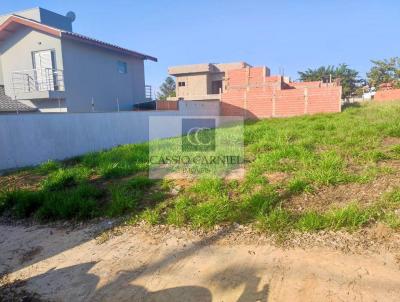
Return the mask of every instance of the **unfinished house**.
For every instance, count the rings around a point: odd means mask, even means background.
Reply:
[[[322,81],[306,82],[291,82],[289,78],[279,75],[271,77],[269,67],[253,67],[246,63],[240,62],[238,63],[216,64],[199,64],[173,67],[169,68],[169,74],[176,77],[176,97],[167,99],[171,101],[182,100],[192,101],[209,100],[220,102],[221,115],[228,116],[242,116],[246,118],[256,118],[285,117],[319,113],[336,112],[341,112],[341,87],[339,82],[326,83]]]
[[[226,89],[221,96],[221,115],[230,116],[240,116],[251,119],[278,117],[288,117],[308,114],[341,112],[341,98],[342,88],[338,80],[330,83],[323,83],[322,81],[304,82],[291,82],[286,78],[282,76],[265,76],[264,67],[255,67],[251,68],[247,67],[242,69],[232,70],[227,73]]]
[[[71,12],[65,16],[40,8],[35,8],[23,11],[11,13],[0,17],[0,91],[3,99],[8,98],[6,103],[15,102],[15,108],[24,108],[28,106],[41,112],[100,112],[126,110],[133,110],[134,104],[145,102],[147,98],[144,71],[144,60],[158,61],[154,57],[72,32],[72,23],[75,19],[75,15]],[[25,107],[18,106],[21,102]]]
[[[252,66],[244,62],[236,62],[234,63],[229,63],[215,64],[211,63],[188,65],[176,66],[168,68],[168,73],[176,78],[176,97],[171,97],[167,99],[171,101],[182,100],[194,101],[215,100],[221,100],[221,95],[226,89],[226,75],[229,70],[241,69]],[[270,72],[268,68],[265,68],[266,77]]]

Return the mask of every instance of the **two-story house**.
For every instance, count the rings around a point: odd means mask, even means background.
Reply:
[[[224,92],[226,88],[226,73],[230,70],[243,69],[241,68],[252,67],[245,62],[235,62],[231,63],[221,63],[217,64],[211,63],[187,65],[176,66],[168,68],[168,73],[176,78],[176,97],[171,97],[167,100],[177,100],[182,99],[191,101],[220,100],[220,94]],[[270,70],[266,67],[266,76],[270,76]]]
[[[72,23],[76,16],[71,12],[65,16],[40,8],[35,8],[0,16],[0,92],[5,103],[16,104],[12,109],[18,108],[18,104],[27,111],[26,107],[36,109],[41,112],[78,112],[132,110],[134,104],[146,101],[144,66],[144,60],[158,61],[155,57],[127,49],[78,34],[72,31]],[[0,99],[0,112],[2,103]]]

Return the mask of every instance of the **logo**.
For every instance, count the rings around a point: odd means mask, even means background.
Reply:
[[[182,118],[182,152],[205,151],[215,151],[215,134],[216,120],[209,118]]]

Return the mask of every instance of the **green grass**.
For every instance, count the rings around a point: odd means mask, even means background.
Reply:
[[[4,192],[0,193],[0,212],[10,213],[18,218],[35,217],[41,220],[70,219],[88,219],[101,216],[117,217],[123,215],[132,215],[132,222],[143,220],[151,224],[168,224],[198,228],[211,228],[218,224],[240,223],[257,225],[266,232],[285,233],[295,230],[306,232],[343,229],[353,231],[380,221],[395,229],[400,229],[400,190],[395,190],[367,206],[350,200],[343,201],[346,206],[339,208],[325,208],[319,211],[312,211],[308,209],[294,210],[287,206],[291,197],[301,194],[311,194],[325,187],[354,183],[367,184],[379,177],[396,172],[396,166],[390,166],[390,161],[400,159],[400,145],[384,146],[385,138],[400,138],[400,102],[384,104],[371,104],[357,108],[349,108],[340,113],[245,122],[244,131],[244,153],[246,165],[246,174],[243,180],[226,181],[215,176],[224,165],[200,178],[192,181],[176,195],[168,194],[175,186],[174,181],[154,181],[143,175],[149,168],[149,148],[162,146],[161,152],[170,155],[177,152],[181,138],[172,138],[149,143],[119,146],[110,150],[89,154],[64,162],[50,161],[27,171],[44,177],[38,189],[15,190],[11,188],[4,188]],[[237,125],[215,130],[222,134],[218,143],[226,147],[216,152],[234,151],[229,148],[231,142],[237,139],[235,135],[241,128]],[[277,172],[288,176],[284,180],[273,184],[267,176]],[[209,131],[201,134],[208,136],[213,133]],[[200,170],[201,165],[193,166]]]

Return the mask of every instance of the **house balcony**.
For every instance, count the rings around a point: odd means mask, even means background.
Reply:
[[[14,96],[18,100],[34,100],[65,99],[65,91],[63,71],[61,70],[46,68],[41,69],[37,69],[17,71],[12,72],[12,87]]]

